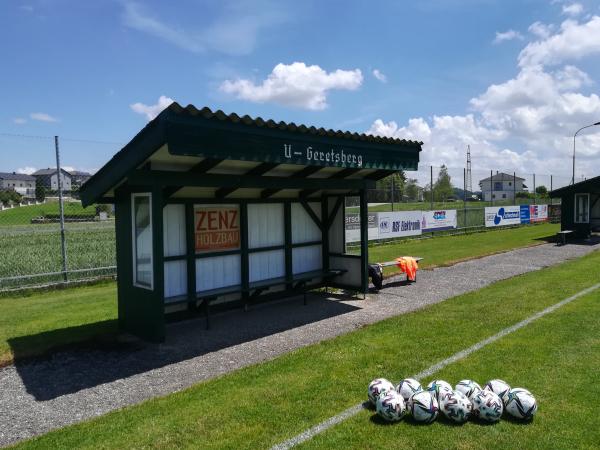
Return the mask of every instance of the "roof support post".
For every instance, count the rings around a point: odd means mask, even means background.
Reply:
[[[191,203],[186,203],[185,208],[186,243],[186,262],[187,274],[188,308],[191,311],[195,309],[196,305],[196,269],[195,246],[195,226],[194,205]]]
[[[330,222],[328,212],[328,205],[329,197],[323,196],[321,203],[321,213],[322,221],[323,225],[321,229],[322,233],[322,270],[329,270],[329,236]]]
[[[292,235],[291,201],[284,201],[284,234],[285,246],[284,250],[285,254],[285,267],[286,289],[292,289],[293,271],[292,263],[293,265],[293,250],[292,246],[293,242]]]
[[[362,292],[365,296],[368,291],[368,218],[368,206],[366,190],[362,189],[359,196],[360,200],[360,225],[361,247],[361,282]]]

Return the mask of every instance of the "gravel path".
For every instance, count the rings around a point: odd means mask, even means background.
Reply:
[[[368,295],[367,300],[342,301],[315,296],[309,297],[309,306],[303,306],[300,299],[282,301],[253,307],[249,312],[233,311],[213,316],[211,331],[204,330],[204,320],[198,319],[168,325],[166,343],[158,345],[144,344],[137,342],[124,343],[117,348],[95,348],[59,352],[48,358],[14,365],[0,370],[0,447],[61,427],[107,413],[112,410],[187,388],[191,385],[248,365],[268,360],[295,349],[349,332],[367,324],[433,304],[457,295],[478,289],[496,281],[549,266],[590,253],[600,246],[572,245],[557,247],[551,243],[535,247],[516,250],[433,270],[420,270],[418,283],[406,286],[392,282],[381,293]]]

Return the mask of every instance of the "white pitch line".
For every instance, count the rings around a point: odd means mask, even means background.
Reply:
[[[486,346],[517,330],[569,303],[580,297],[600,288],[600,282],[575,294],[513,325],[502,330],[496,334],[485,339],[435,364],[421,372],[410,377],[420,379],[428,377],[445,367],[464,358]],[[272,447],[271,450],[288,450],[308,440],[332,427],[357,414],[362,410],[368,408],[368,403],[366,402],[351,407],[337,415],[330,418],[312,427],[292,438]]]

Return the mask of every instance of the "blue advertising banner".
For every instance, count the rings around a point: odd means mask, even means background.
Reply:
[[[526,224],[530,223],[530,210],[529,205],[520,205],[520,220],[521,224]]]

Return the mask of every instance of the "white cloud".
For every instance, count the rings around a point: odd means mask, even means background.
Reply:
[[[13,123],[20,125],[24,124],[28,121],[26,119],[21,117],[18,117],[13,119]]]
[[[505,41],[516,40],[514,39],[522,40],[523,36],[517,31],[511,29],[504,32],[496,32],[496,34],[495,38],[493,42],[494,44],[498,44]]]
[[[58,119],[46,113],[38,112],[36,113],[32,113],[30,114],[30,118],[34,120],[46,122],[58,122]]]
[[[387,76],[377,69],[374,69],[372,72],[373,76],[378,80],[383,83],[386,83],[387,81]]]
[[[143,103],[138,102],[130,105],[130,108],[135,112],[139,114],[145,115],[149,121],[153,119],[163,110],[171,104],[174,100],[161,94],[156,104],[152,105],[147,105]]]
[[[558,33],[541,40],[530,43],[519,53],[519,65],[523,67],[531,65],[556,65],[570,60],[579,59],[596,53],[600,53],[600,16],[594,16],[584,23],[579,23],[570,19],[562,23]]]
[[[218,51],[232,55],[249,54],[254,50],[260,33],[263,29],[280,24],[287,20],[287,15],[278,4],[264,0],[257,3],[253,2],[233,1],[219,3],[224,11],[209,23],[204,22],[201,17],[197,19],[197,30],[191,31],[177,25],[167,23],[149,13],[138,3],[130,1],[124,3],[123,21],[125,25],[133,29],[149,34],[172,44],[185,50],[197,53],[208,51]]]
[[[26,167],[18,168],[16,171],[16,173],[18,173],[30,175],[38,170],[34,167],[28,166],[24,166]]]
[[[541,22],[537,21],[529,26],[528,31],[539,38],[543,39],[547,39],[551,34],[555,26],[551,24],[545,24]]]
[[[339,69],[328,73],[317,65],[308,66],[302,62],[295,62],[288,65],[281,63],[275,66],[266,79],[257,84],[253,81],[247,79],[227,80],[220,85],[220,90],[239,99],[260,103],[271,102],[283,105],[313,110],[321,110],[326,108],[328,91],[336,89],[341,90],[356,90],[361,86],[363,79],[360,69],[348,70]]]
[[[572,16],[576,16],[580,15],[583,11],[583,7],[582,4],[578,3],[574,3],[567,5],[563,5],[562,9],[562,13],[566,15]]]

